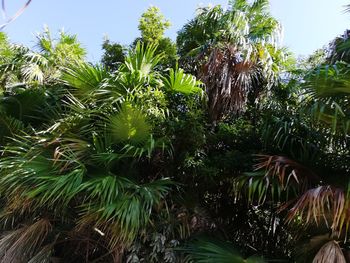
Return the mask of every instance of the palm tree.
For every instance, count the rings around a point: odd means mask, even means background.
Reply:
[[[60,65],[60,77],[56,83],[48,82],[55,88],[61,86],[60,98],[61,103],[51,110],[36,113],[38,118],[48,114],[47,122],[40,126],[35,126],[26,134],[14,135],[3,150],[0,162],[1,199],[3,204],[1,217],[2,229],[8,231],[0,240],[1,251],[0,262],[49,262],[54,257],[72,261],[103,261],[124,262],[127,252],[137,240],[145,239],[147,233],[167,216],[169,196],[176,185],[164,172],[163,164],[159,160],[171,158],[171,138],[165,132],[164,126],[167,94],[182,93],[186,96],[192,96],[201,92],[201,84],[193,77],[184,73],[181,69],[172,70],[168,76],[162,76],[153,69],[162,57],[153,55],[156,47],[138,44],[135,50],[130,51],[119,71],[111,75],[101,67],[82,62]],[[52,61],[60,61],[58,53],[49,53],[52,48],[46,48],[43,57],[54,55]],[[165,103],[161,103],[154,96],[164,97]]]
[[[254,104],[262,91],[271,88],[276,82],[285,62],[285,52],[279,46],[281,31],[281,26],[270,14],[268,10],[269,0],[258,0],[251,3],[245,0],[230,1],[229,9],[225,10],[220,6],[199,9],[196,18],[186,24],[180,32],[177,40],[180,55],[184,58],[182,62],[187,69],[201,77],[206,86],[209,102],[209,109],[210,119],[214,122],[221,119],[226,113],[240,113],[245,111],[249,100]],[[194,60],[198,60],[197,64]]]
[[[23,130],[30,132],[34,125],[35,129],[49,118],[43,111],[49,112],[55,109],[60,100],[62,87],[51,88],[57,84],[62,72],[62,68],[82,61],[85,55],[85,51],[77,40],[76,36],[67,34],[62,32],[57,40],[52,38],[49,30],[45,27],[45,31],[37,36],[38,42],[37,47],[40,51],[33,51],[23,46],[11,44],[8,41],[5,34],[1,33],[2,58],[0,69],[1,89],[0,110],[1,114],[0,121],[2,125],[0,133],[0,142],[4,144],[6,136],[12,136]],[[42,113],[38,117],[38,112]]]
[[[350,206],[348,181],[349,131],[350,112],[349,103],[349,77],[348,64],[339,61],[332,65],[322,65],[306,74],[302,84],[303,88],[299,93],[300,100],[297,113],[289,120],[270,123],[267,140],[272,140],[277,147],[278,155],[259,155],[257,159],[256,172],[246,174],[236,180],[237,193],[241,189],[246,189],[245,196],[254,203],[259,204],[269,203],[278,204],[279,210],[284,212],[287,222],[298,229],[304,229],[308,235],[297,235],[310,240],[303,250],[306,254],[314,254],[314,262],[346,262],[342,248],[346,253],[348,229],[350,224],[349,217]]]
[[[36,47],[38,51],[29,49],[22,46],[14,45],[10,46],[11,55],[9,60],[2,64],[0,71],[3,79],[5,75],[8,82],[4,83],[5,89],[11,89],[12,86],[25,85],[41,85],[45,83],[56,82],[60,75],[61,68],[73,63],[76,63],[84,59],[86,52],[78,41],[76,35],[70,35],[61,30],[58,40],[53,38],[48,28],[44,27],[44,32],[37,35],[37,43]]]

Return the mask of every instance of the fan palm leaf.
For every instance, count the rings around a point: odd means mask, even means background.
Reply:
[[[145,114],[140,110],[134,107],[128,103],[124,103],[116,115],[112,116],[110,120],[110,130],[114,139],[118,142],[129,142],[137,144],[144,142],[150,135],[151,127],[147,120]]]
[[[263,258],[255,257],[250,257],[246,259],[229,243],[222,242],[217,240],[202,239],[198,239],[191,243],[186,247],[182,250],[188,255],[188,262],[209,263],[213,263],[217,262],[228,263],[234,262],[241,263],[246,262],[255,263],[264,262]]]
[[[350,106],[348,102],[348,99],[350,95],[349,68],[347,64],[342,62],[335,63],[337,64],[323,66],[314,71],[307,77],[305,85],[305,107],[308,113],[318,121],[328,126],[333,133],[339,133],[347,134],[350,126]]]
[[[185,74],[183,69],[170,69],[169,72],[169,76],[163,78],[163,82],[164,86],[165,89],[171,92],[177,92],[185,95],[189,95],[197,93],[200,93],[202,90],[200,86],[202,82],[198,81],[197,81],[195,77],[189,74]]]

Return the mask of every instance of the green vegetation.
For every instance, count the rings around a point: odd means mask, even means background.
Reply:
[[[138,27],[141,32],[141,36],[144,41],[146,42],[157,43],[163,37],[165,30],[169,28],[171,24],[170,23],[160,12],[159,8],[155,7],[151,7],[144,13],[143,13],[140,19],[139,23],[139,27]]]
[[[55,38],[47,28],[37,38],[36,49],[10,43],[5,34],[0,33],[0,232],[0,262],[129,262],[203,263],[230,262],[349,262],[350,187],[350,48],[348,34],[335,38],[328,47],[298,61],[279,42],[281,25],[269,14],[269,0],[234,0],[227,10],[219,6],[201,8],[193,19],[182,27],[175,43],[163,35],[169,24],[158,8],[152,7],[142,15],[139,25],[141,36],[128,47],[106,40],[103,44],[104,54],[100,65],[86,62],[85,51],[75,36],[62,32]]]

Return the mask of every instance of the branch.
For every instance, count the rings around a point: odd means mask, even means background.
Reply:
[[[3,16],[6,21],[6,22],[1,25],[0,26],[0,31],[2,31],[5,27],[16,19],[22,14],[32,1],[33,0],[28,0],[14,15],[6,20],[7,16],[6,13],[6,9],[5,0],[2,0],[2,12]]]

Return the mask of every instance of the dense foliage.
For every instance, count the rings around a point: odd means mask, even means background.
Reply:
[[[55,38],[47,28],[38,36],[35,50],[10,43],[5,34],[0,34],[0,248],[0,262],[161,262],[174,263],[197,262],[209,263],[226,262],[350,262],[348,237],[350,222],[350,103],[350,49],[348,32],[332,41],[324,50],[319,50],[306,59],[297,62],[287,49],[281,46],[278,39],[281,27],[268,11],[269,0],[232,0],[227,10],[219,6],[200,8],[195,17],[180,30],[176,45],[163,35],[169,24],[157,8],[151,7],[141,17],[139,27],[141,35],[129,48],[105,39],[103,45],[102,65],[86,62],[85,51],[75,36],[62,32]]]

